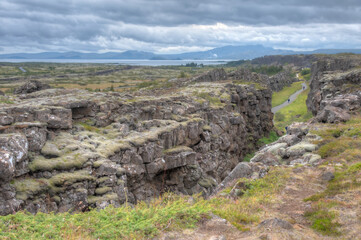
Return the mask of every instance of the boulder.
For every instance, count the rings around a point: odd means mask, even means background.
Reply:
[[[9,125],[13,123],[14,119],[11,115],[10,117],[7,113],[0,113],[0,125]]]
[[[311,152],[317,149],[317,145],[306,142],[301,142],[297,144],[290,147],[286,149],[286,156],[289,157],[294,157],[301,156],[305,153],[307,152]]]
[[[222,189],[235,180],[241,178],[246,178],[251,176],[253,171],[252,170],[252,166],[251,168],[250,163],[242,162],[237,165],[223,181],[219,184],[218,189]]]
[[[281,157],[272,153],[267,151],[268,152],[259,153],[254,156],[250,161],[252,163],[254,163],[259,162],[264,164],[267,166],[274,166],[279,165],[281,161]]]
[[[351,117],[347,110],[343,109],[339,107],[336,107],[328,105],[324,108],[317,114],[316,119],[320,122],[334,123],[345,122],[349,120],[350,120]]]
[[[226,80],[227,78],[227,74],[223,68],[219,69],[215,69],[199,76],[192,79],[193,82],[210,82]]]
[[[2,181],[9,182],[16,174],[16,168],[17,164],[20,164],[27,159],[28,151],[28,141],[24,135],[16,134],[0,134],[0,178]]]
[[[30,93],[47,89],[51,88],[50,85],[46,84],[36,80],[32,80],[27,82],[23,85],[22,85],[14,90],[14,94],[25,94]]]

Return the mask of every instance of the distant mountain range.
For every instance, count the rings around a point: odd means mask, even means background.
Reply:
[[[68,52],[54,52],[30,53],[0,54],[0,59],[56,59],[129,59],[161,60],[221,60],[219,59],[237,60],[242,59],[247,60],[268,55],[282,55],[305,54],[315,54],[320,53],[324,54],[349,53],[354,53],[361,54],[361,49],[320,49],[312,51],[297,51],[276,49],[269,47],[265,47],[261,45],[247,45],[243,46],[226,46],[212,49],[207,51],[191,52],[176,54],[157,54],[150,52],[138,51],[132,50],[119,53],[120,52],[94,53]]]

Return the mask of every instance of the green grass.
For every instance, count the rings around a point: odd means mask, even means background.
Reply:
[[[301,122],[309,120],[312,116],[312,115],[308,110],[306,104],[306,102],[307,96],[309,92],[309,88],[305,91],[304,91],[299,95],[298,96],[296,100],[287,106],[283,108],[278,112],[275,114],[274,121],[275,127],[283,131],[287,125],[288,126],[294,122]]]
[[[260,146],[261,146],[277,141],[279,137],[275,131],[271,131],[267,137],[265,136],[262,138],[258,140],[257,144]]]
[[[280,192],[285,185],[290,175],[290,169],[276,168],[272,168],[264,178],[254,180],[242,178],[235,184],[243,183],[246,187],[242,196],[236,199],[232,199],[225,197],[221,197],[219,196],[211,200],[213,207],[213,213],[227,220],[241,231],[245,231],[249,230],[247,224],[258,223],[264,212],[264,207],[274,202],[276,194]],[[224,192],[226,193],[231,190],[227,188]]]
[[[341,226],[336,220],[337,214],[335,211],[331,211],[330,208],[331,208],[337,204],[337,203],[330,202],[326,201],[320,201],[312,206],[311,210],[310,210],[305,213],[305,217],[311,221],[311,228],[323,234],[324,235],[340,235],[340,233],[338,229],[337,228]]]
[[[277,92],[273,92],[272,97],[272,107],[274,107],[280,105],[286,101],[287,101],[288,98],[297,91],[301,89],[302,89],[302,82],[293,82],[291,86],[283,88],[281,91]]]
[[[105,239],[148,239],[153,237],[162,231],[175,230],[185,228],[193,228],[198,221],[206,217],[210,210],[211,205],[205,200],[198,197],[194,197],[194,202],[188,201],[188,197],[183,197],[171,194],[166,194],[161,198],[155,199],[148,203],[143,202],[138,204],[133,208],[126,206],[120,208],[108,207],[102,210],[92,210],[87,212],[74,214],[67,213],[49,214],[39,213],[35,215],[23,212],[19,212],[13,215],[4,216],[0,217],[0,239]]]
[[[240,179],[247,187],[242,197],[236,199],[220,196],[207,200],[197,196],[193,196],[191,201],[189,196],[181,196],[173,194],[165,194],[160,198],[153,199],[149,202],[141,202],[133,207],[125,206],[117,208],[110,206],[102,210],[93,209],[87,212],[71,214],[70,213],[46,214],[40,212],[35,215],[25,212],[20,212],[6,216],[0,216],[0,239],[95,239],[150,239],[165,231],[170,231],[196,227],[197,223],[201,220],[209,217],[211,212],[225,218],[240,230],[245,231],[249,229],[246,225],[257,223],[263,215],[262,209],[275,200],[274,196],[283,188],[290,174],[290,170],[279,168],[272,168],[264,178],[255,180],[247,179]],[[41,190],[37,183],[34,187],[34,193]],[[19,188],[26,187],[20,184]]]
[[[305,213],[305,217],[311,221],[311,227],[315,230],[325,235],[340,235],[343,233],[337,228],[341,226],[342,222],[338,220],[338,212],[343,210],[352,201],[349,194],[359,190],[361,186],[361,140],[359,134],[361,130],[361,116],[354,116],[350,121],[337,125],[325,124],[323,129],[316,131],[312,131],[323,138],[316,142],[321,146],[317,151],[325,160],[324,164],[319,167],[321,168],[338,162],[337,168],[335,165],[334,178],[328,182],[326,189],[322,192],[313,195],[303,200],[310,201],[312,209]],[[340,202],[332,201],[329,199],[339,199]],[[346,201],[341,199],[351,199]]]
[[[250,161],[255,155],[255,153],[250,153],[246,155],[243,160],[245,162],[250,162]]]

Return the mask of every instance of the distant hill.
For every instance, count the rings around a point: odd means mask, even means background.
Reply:
[[[212,49],[207,51],[191,52],[176,54],[157,54],[150,52],[132,50],[123,52],[92,53],[70,52],[54,52],[30,53],[0,54],[0,59],[132,59],[163,60],[210,60],[225,59],[234,60],[242,59],[247,60],[270,55],[282,55],[305,54],[321,54],[354,53],[361,54],[361,49],[319,49],[312,51],[297,51],[276,49],[269,47],[265,47],[261,45],[246,45],[244,46],[226,46]]]

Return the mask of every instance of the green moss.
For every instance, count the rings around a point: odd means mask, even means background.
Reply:
[[[108,177],[100,177],[102,178],[97,178],[97,183],[99,183],[100,184],[110,180],[110,178]]]
[[[202,178],[199,182],[198,180],[198,184],[203,187],[208,188],[210,188],[216,186],[216,182],[213,179],[209,178]]]
[[[77,171],[70,173],[61,173],[54,176],[50,179],[49,178],[49,183],[54,186],[56,187],[59,186],[64,186],[71,185],[74,183],[82,181],[94,181],[97,179],[93,176],[91,176],[87,170],[79,170],[81,171]]]
[[[112,191],[112,188],[105,186],[106,187],[97,188],[95,189],[95,193],[98,195],[103,195],[108,192]]]
[[[122,151],[123,150],[127,150],[131,149],[131,147],[129,143],[121,140],[116,140],[118,141],[113,140],[109,140],[107,141],[105,143],[105,141],[98,147],[97,151],[102,157],[107,158],[114,155],[118,152]]]
[[[47,159],[41,156],[39,156],[35,159],[29,164],[29,168],[32,172],[41,171],[51,171],[56,169],[57,170],[69,170],[73,168],[81,168],[85,162],[87,162],[92,156],[92,154],[88,153],[79,152],[75,152],[70,154],[63,156],[57,158]]]
[[[95,204],[95,203],[103,201],[118,200],[118,197],[116,193],[111,193],[101,196],[89,196],[88,199],[88,203],[91,204]]]
[[[34,179],[26,178],[28,179],[14,180],[14,181],[12,185],[15,187],[16,191],[16,198],[21,200],[25,200],[32,196],[33,196],[42,192],[45,192],[49,187],[48,180],[46,179]]]
[[[99,134],[103,133],[101,132],[103,131],[99,128],[92,126],[87,123],[81,122],[79,122],[78,125],[82,126],[85,130],[91,132],[95,132]]]
[[[212,128],[208,125],[204,125],[203,128],[204,131],[207,131],[211,132],[212,130]]]
[[[185,146],[179,146],[169,149],[163,151],[163,153],[167,155],[180,153],[181,152],[193,152],[193,149],[189,147]]]
[[[48,156],[55,156],[59,157],[63,154],[62,153],[54,143],[48,141],[47,143],[46,141],[46,143],[41,150],[41,153]]]
[[[175,114],[172,114],[171,117],[172,120],[180,122],[180,120],[181,122],[183,118],[182,117]]]
[[[52,198],[56,203],[60,203],[61,199],[60,197],[56,195],[57,196],[53,196]]]
[[[105,163],[106,163],[107,160],[101,159],[103,160],[98,160],[94,162],[93,163],[93,167],[98,168]]]
[[[230,96],[231,95],[225,92],[220,96],[220,100],[225,101],[230,101],[230,97],[231,98]]]

